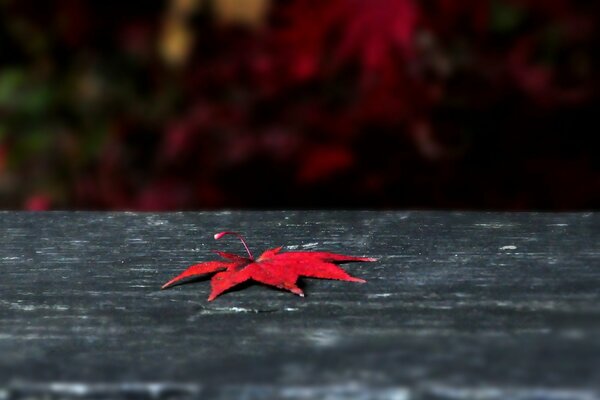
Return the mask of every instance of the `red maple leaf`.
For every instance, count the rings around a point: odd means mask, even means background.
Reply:
[[[248,258],[229,253],[216,251],[224,260],[206,262],[194,265],[188,268],[183,272],[163,285],[162,290],[186,282],[192,279],[215,274],[211,280],[212,292],[207,300],[211,301],[224,292],[242,283],[250,280],[289,291],[303,297],[305,293],[295,284],[300,276],[327,279],[331,279],[364,283],[363,279],[353,277],[335,264],[354,262],[368,262],[377,261],[373,258],[347,256],[339,254],[324,252],[297,251],[280,253],[281,247],[267,250],[255,260],[244,239],[240,234],[233,232],[222,232],[215,235],[215,239],[219,239],[225,235],[230,234],[236,235],[242,242],[248,254]]]

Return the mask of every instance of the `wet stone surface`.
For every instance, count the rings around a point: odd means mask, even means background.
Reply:
[[[586,213],[563,214],[501,213],[278,211],[270,212],[142,213],[34,213],[0,212],[0,399],[76,398],[342,399],[600,399],[600,214]],[[213,249],[244,254],[243,246],[233,238],[215,242],[211,235],[222,230],[242,231],[254,253],[283,244],[287,250],[321,250],[381,258],[377,263],[347,264],[343,266],[351,275],[367,279],[367,284],[307,279],[300,281],[306,298],[254,284],[207,302],[210,286],[207,280],[160,291],[159,286],[189,265],[214,258]]]

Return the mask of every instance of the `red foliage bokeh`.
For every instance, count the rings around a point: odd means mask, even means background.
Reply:
[[[597,44],[597,6],[591,3],[526,0],[389,0],[271,1],[266,13],[249,22],[218,18],[219,0],[188,9],[170,39],[181,56],[170,61],[157,50],[171,6],[181,2],[124,5],[116,10],[107,3],[66,1],[46,10],[35,2],[9,1],[3,6],[5,17],[14,22],[0,32],[14,46],[1,62],[24,72],[22,85],[29,90],[49,86],[47,108],[33,112],[3,103],[0,75],[0,114],[8,117],[0,128],[0,176],[4,174],[5,207],[13,207],[21,200],[27,208],[39,208],[40,199],[50,199],[44,207],[69,208],[164,210],[227,207],[402,207],[528,209],[593,208],[599,206],[600,180],[598,162],[590,145],[590,125],[598,98],[597,62],[591,51]],[[19,133],[30,130],[53,136],[34,147]],[[30,50],[19,36],[15,21],[28,28],[27,36],[43,43]],[[31,156],[23,147],[43,150]]]

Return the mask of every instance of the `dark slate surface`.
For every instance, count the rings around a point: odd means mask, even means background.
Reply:
[[[342,399],[600,399],[600,214],[519,214],[412,212],[326,212],[228,212],[147,214],[125,213],[0,213],[0,400],[23,398],[89,398]],[[209,282],[200,282],[160,291],[161,284],[190,264],[212,258],[211,248],[243,253],[242,245],[233,238],[214,242],[213,233],[228,229],[244,232],[254,252],[282,244],[289,249],[317,249],[382,258],[375,264],[345,264],[346,271],[369,280],[366,284],[304,279],[305,298],[256,285],[226,294],[208,304]]]

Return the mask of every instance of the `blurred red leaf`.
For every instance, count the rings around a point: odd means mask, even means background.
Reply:
[[[45,211],[50,209],[52,202],[49,196],[44,194],[38,194],[30,196],[26,201],[25,204],[25,209],[29,211]]]
[[[335,0],[324,2],[317,2],[309,0],[300,0],[291,4],[287,10],[288,27],[277,35],[284,47],[292,49],[290,67],[293,76],[300,80],[313,78],[325,61],[333,61],[332,65],[337,68],[350,62],[358,62],[364,72],[372,72],[394,64],[393,60],[398,56],[412,54],[413,36],[420,18],[420,11],[413,0],[381,0],[374,2],[359,0]],[[328,54],[332,54],[332,58],[328,60]]]
[[[553,66],[534,61],[534,56],[537,49],[535,40],[531,37],[526,37],[517,41],[510,54],[508,60],[508,67],[518,87],[531,97],[537,104],[545,106],[555,106],[559,104],[577,104],[587,99],[591,93],[590,88],[580,84],[562,85],[558,83],[557,72]]]
[[[303,159],[297,175],[298,180],[302,183],[312,183],[319,180],[325,180],[335,174],[343,171],[351,167],[354,163],[354,155],[350,150],[344,147],[318,147],[310,150]]]
[[[410,54],[413,49],[413,36],[419,20],[419,10],[412,0],[380,0],[376,2],[360,0],[344,0],[340,6],[345,12],[340,14],[340,19],[344,19],[344,26],[340,41],[335,56],[337,62],[343,62],[349,59],[358,59],[365,70],[374,71],[392,63],[395,54]]]

